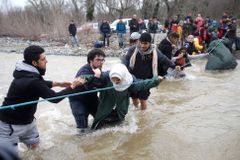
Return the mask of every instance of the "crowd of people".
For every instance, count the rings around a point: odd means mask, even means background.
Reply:
[[[126,53],[122,58],[122,63],[116,64],[108,71],[102,71],[106,56],[103,50],[95,48],[88,52],[87,59],[87,63],[80,68],[77,73],[73,82],[62,82],[48,81],[43,79],[47,66],[47,61],[44,49],[42,47],[33,45],[26,48],[23,54],[23,60],[16,63],[13,80],[10,86],[7,94],[2,104],[2,107],[10,105],[39,100],[40,97],[44,99],[65,95],[71,93],[76,93],[108,87],[113,87],[108,90],[101,91],[99,95],[97,91],[93,93],[69,97],[70,107],[76,123],[76,127],[81,133],[86,132],[89,128],[88,118],[90,114],[94,119],[90,129],[99,129],[108,126],[120,124],[124,120],[129,108],[129,99],[131,98],[134,106],[143,110],[147,109],[147,101],[150,95],[150,89],[159,85],[166,75],[169,68],[179,71],[183,70],[183,67],[191,66],[190,60],[188,56],[198,54],[204,51],[212,40],[224,37],[228,38],[231,42],[228,49],[232,52],[232,43],[234,43],[236,38],[236,20],[225,12],[219,23],[207,17],[204,20],[199,13],[195,20],[190,13],[184,20],[180,20],[176,17],[169,23],[165,22],[165,28],[167,35],[158,45],[154,44],[155,35],[158,29],[157,19],[154,17],[149,20],[148,26],[144,25],[144,21],[139,20],[135,14],[129,24],[130,30],[130,46],[125,49]],[[37,103],[32,103],[16,108],[0,109],[0,142],[9,142],[16,150],[18,142],[23,142],[30,149],[34,149],[38,147],[40,140],[34,115],[37,109]],[[126,27],[120,18],[116,28],[118,36],[119,47],[123,47],[126,31]],[[103,35],[105,45],[109,46],[109,35],[111,31],[108,23],[104,20],[99,29]],[[76,26],[72,20],[69,29],[70,37],[73,46],[78,44],[76,33]],[[51,88],[56,86],[65,87],[61,92],[55,92]],[[48,101],[56,103],[60,102],[63,98]]]
[[[239,48],[240,41],[237,37],[237,19],[231,15],[227,11],[223,13],[223,14],[220,20],[218,21],[207,16],[203,18],[200,13],[195,17],[192,16],[192,13],[189,13],[186,17],[174,16],[171,20],[167,19],[164,21],[164,25],[160,25],[160,20],[156,17],[152,17],[145,21],[143,19],[139,18],[134,14],[131,19],[128,26],[130,35],[134,32],[138,32],[140,33],[147,32],[151,34],[152,38],[152,43],[155,43],[155,38],[157,33],[167,33],[174,32],[179,34],[177,45],[178,45],[178,49],[182,47],[186,42],[189,39],[188,36],[194,36],[194,46],[198,46],[200,47],[195,47],[198,51],[194,53],[202,52],[209,47],[210,42],[214,40],[220,39],[223,37],[229,38],[230,42],[228,47],[232,52],[232,46],[235,42],[237,48]],[[124,48],[126,43],[126,38],[127,28],[125,24],[120,17],[116,28],[116,32],[118,39],[118,43],[120,48]],[[103,45],[99,47],[109,46],[109,39],[112,33],[110,26],[109,21],[104,19],[100,25],[100,29],[99,30],[102,36],[103,41]],[[104,42],[107,41],[107,44]]]

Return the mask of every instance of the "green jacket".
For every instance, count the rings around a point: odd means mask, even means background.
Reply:
[[[99,103],[96,115],[93,123],[91,128],[96,130],[100,122],[106,118],[113,110],[114,108],[117,113],[117,117],[118,115],[119,122],[123,121],[128,111],[130,94],[136,92],[143,90],[149,89],[157,86],[160,82],[159,78],[155,77],[151,79],[141,80],[136,80],[135,78],[133,83],[129,88],[125,90],[120,92],[115,90],[114,88],[112,89],[100,92]],[[103,87],[109,87],[113,86],[112,82],[110,81],[109,77],[105,78],[105,86]]]

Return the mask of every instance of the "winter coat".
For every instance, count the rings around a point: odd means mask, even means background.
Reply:
[[[82,86],[79,86],[74,89],[74,92],[78,93],[81,92],[92,90],[93,90],[102,86],[101,81],[93,76],[94,74],[94,73],[90,65],[91,64],[86,64],[80,68],[75,77],[80,77],[88,79],[88,77],[92,77],[87,81],[87,83]],[[85,105],[86,105],[88,110],[92,112],[90,113],[96,113],[96,109],[98,104],[98,99],[97,92],[92,92],[94,93],[90,93],[76,96],[70,97],[68,98],[72,101],[80,101]]]
[[[70,24],[68,28],[70,36],[75,36],[77,32],[77,29],[75,24]]]
[[[189,58],[188,59],[188,54],[187,53],[181,58],[176,60],[175,63],[177,65],[186,67],[191,66],[191,64]],[[180,50],[178,50],[174,55],[174,57],[176,57],[180,54]]]
[[[141,53],[137,53],[136,60],[135,64],[133,69],[130,68],[129,65],[131,57],[133,54],[136,47],[137,46],[132,46],[134,47],[129,48],[128,52],[126,56],[126,65],[131,73],[137,78],[142,79],[151,78],[153,77],[152,70],[152,54],[144,55],[139,54]],[[175,66],[173,62],[165,56],[162,52],[157,49],[158,61],[158,75],[164,76],[164,75],[168,73],[166,72],[169,67],[174,68]]]
[[[158,24],[152,21],[151,20],[148,24],[148,27],[149,33],[157,33],[158,25]]]
[[[156,86],[160,83],[160,80],[156,77],[155,77],[150,80],[152,81],[142,81],[141,83],[134,83],[127,89],[123,91],[117,91],[114,89],[112,89],[100,92],[99,103],[97,112],[91,128],[94,129],[99,129],[104,124],[100,124],[106,119],[109,119],[109,115],[113,114],[114,112],[114,117],[111,119],[115,122],[122,122],[125,118],[126,114],[128,113],[129,103],[129,98],[131,93],[135,93],[139,91],[149,89]],[[109,87],[113,86],[112,82],[110,81],[109,76],[105,76],[100,79],[104,79],[105,83],[105,87]],[[111,123],[111,120],[108,120],[109,123]],[[136,78],[135,81],[136,82]]]
[[[101,33],[106,34],[110,34],[111,30],[109,25],[106,21],[105,23],[102,23],[100,27],[100,29]]]
[[[16,64],[16,69],[13,74],[14,79],[13,80],[8,91],[7,95],[4,100],[2,105],[4,106],[22,103],[26,102],[39,100],[40,96],[42,98],[47,98],[65,95],[73,92],[72,88],[67,88],[57,93],[53,90],[51,89],[52,85],[52,81],[45,81],[41,75],[37,72],[35,67],[32,66],[22,62],[20,62]],[[29,124],[33,121],[35,112],[36,112],[37,107],[37,103],[32,103],[34,104],[30,104],[19,107],[17,107],[14,109],[6,109],[0,110],[0,120],[6,123],[11,124],[22,125]],[[49,101],[55,103],[56,103],[60,102],[63,98],[59,99]]]
[[[130,33],[135,32],[139,32],[139,24],[137,20],[136,19],[132,19],[131,21],[130,19],[129,25],[130,29]]]
[[[158,46],[158,49],[166,56],[171,60],[173,55],[172,51],[173,53],[173,48],[171,42],[169,42],[166,38],[162,40]]]
[[[198,50],[195,48],[194,43],[189,42],[185,42],[184,46],[187,50],[187,52],[189,55],[193,55],[194,52],[198,53]]]
[[[126,27],[125,23],[117,23],[116,30],[117,33],[126,33]]]

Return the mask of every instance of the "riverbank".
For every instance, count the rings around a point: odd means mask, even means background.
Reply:
[[[89,40],[84,41],[84,39],[80,37],[79,39],[80,39],[79,47],[72,47],[67,43],[63,42],[59,42],[43,39],[39,41],[27,40],[23,38],[2,37],[0,37],[0,52],[11,54],[11,53],[22,54],[25,48],[30,45],[38,45],[42,46],[45,50],[46,55],[54,55],[75,56],[86,56],[89,51],[93,48],[93,41]],[[105,48],[102,48],[108,57],[119,57],[121,54],[123,50],[118,47],[118,43],[116,35],[115,34],[111,36],[110,41],[110,46]],[[155,40],[157,45],[166,35],[167,34],[159,33],[161,34],[157,34],[156,38]],[[240,50],[236,51],[234,51],[234,55],[235,55],[237,59],[240,59]]]

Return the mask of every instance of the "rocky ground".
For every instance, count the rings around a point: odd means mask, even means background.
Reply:
[[[98,38],[99,35],[96,33],[91,33],[93,34],[81,35],[79,36],[79,40],[80,42],[79,47],[71,47],[68,43],[52,41],[43,40],[37,41],[26,40],[22,38],[20,38],[0,37],[0,52],[7,53],[13,53],[22,54],[25,48],[30,45],[38,45],[42,46],[45,50],[45,53],[51,55],[62,55],[69,56],[67,55],[76,56],[83,56],[87,55],[88,51],[92,49],[94,40]],[[102,48],[106,54],[107,56],[114,57],[118,57],[122,53],[122,49],[119,48],[116,34],[113,34],[110,38],[110,47],[104,48]],[[156,35],[155,42],[157,44],[167,35],[162,33]],[[239,59],[240,59],[240,51],[234,51],[234,55]],[[128,40],[129,38],[128,33],[126,39]]]
[[[0,52],[9,53],[13,53],[22,54],[25,48],[30,45],[38,45],[42,46],[45,50],[46,54],[55,55],[66,55],[79,56],[83,56],[87,54],[89,50],[93,49],[93,42],[97,39],[98,39],[99,35],[98,33],[94,33],[96,34],[79,35],[79,47],[71,47],[67,41],[67,43],[61,42],[49,41],[45,40],[37,41],[26,40],[22,38],[20,38],[0,37]],[[116,57],[120,55],[122,53],[122,49],[119,48],[116,34],[113,34],[110,38],[110,47],[106,47],[102,48],[108,57],[109,56]],[[156,35],[158,40],[156,43],[158,43],[167,35],[163,34]],[[129,37],[128,32],[126,38],[128,42]],[[126,46],[128,45],[127,43]]]

